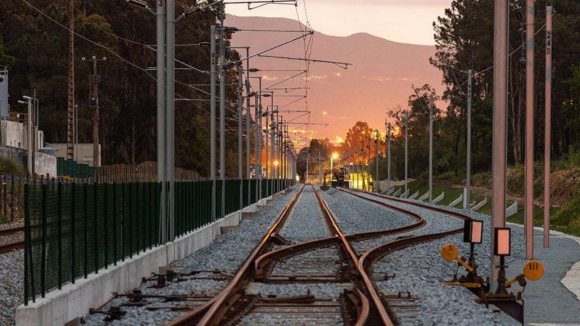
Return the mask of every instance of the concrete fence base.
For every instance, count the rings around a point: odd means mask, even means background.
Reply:
[[[131,258],[99,271],[97,274],[91,274],[85,279],[78,279],[75,283],[63,286],[61,290],[50,292],[43,298],[37,298],[26,306],[22,305],[16,309],[16,324],[20,326],[39,326],[56,325],[61,326],[70,321],[86,315],[91,307],[95,307],[111,296],[111,292],[123,293],[140,286],[142,277],[158,272],[160,267],[166,266],[173,261],[185,258],[200,249],[208,245],[226,228],[239,225],[244,213],[256,212],[260,206],[266,205],[272,198],[267,198],[247,207],[241,211],[235,212],[213,223],[175,239],[175,241],[153,248]]]

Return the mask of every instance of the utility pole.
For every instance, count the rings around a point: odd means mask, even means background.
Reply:
[[[216,52],[215,50],[216,46],[215,42],[216,30],[216,25],[210,25],[210,52],[211,60],[210,74],[211,78],[210,83],[210,136],[210,176],[212,183],[212,206],[211,212],[212,218],[212,222],[216,222],[217,199],[216,170]]]
[[[391,170],[391,152],[390,141],[391,129],[391,125],[389,122],[387,125],[387,155],[388,165],[387,188],[387,194],[389,194],[390,190]]]
[[[546,53],[545,76],[545,135],[544,162],[545,162],[544,171],[544,248],[549,248],[549,240],[550,204],[550,176],[551,154],[551,114],[552,68],[552,6],[546,6]]]
[[[69,54],[68,69],[69,67],[68,76],[68,98],[67,121],[67,160],[74,160],[74,126],[74,97],[75,99],[74,90],[74,51],[74,0],[70,0],[69,5]]]
[[[89,81],[91,85],[91,92],[89,101],[89,105],[93,110],[93,167],[99,167],[100,165],[99,137],[99,114],[98,91],[98,84],[101,80],[100,76],[97,71],[97,61],[105,61],[106,57],[99,59],[93,55],[91,59],[82,58],[83,61],[93,61],[93,74],[89,76]]]
[[[378,129],[375,129],[375,175],[375,179],[373,188],[374,192],[379,192],[380,188],[379,186],[378,169],[379,151],[378,153],[379,143],[379,133]],[[387,190],[388,192],[388,187]]]
[[[529,260],[533,259],[533,189],[534,175],[533,170],[534,148],[534,69],[534,0],[527,0],[526,31],[526,145],[525,174],[525,191],[524,206],[525,222],[524,220],[526,239],[526,258]]]
[[[409,111],[405,110],[405,192],[407,195],[408,188],[407,183],[408,185],[408,179],[407,181],[408,173],[408,112]]]
[[[169,241],[174,241],[174,230],[175,204],[174,200],[175,196],[175,184],[174,180],[175,176],[174,170],[175,166],[174,159],[175,118],[175,80],[174,76],[175,68],[175,0],[166,0],[166,56],[167,60],[166,65],[166,71],[167,75],[166,82],[166,153],[167,157],[166,166],[166,170],[167,180],[169,184],[168,198],[169,214]]]
[[[225,143],[225,66],[224,68],[225,60],[225,48],[224,33],[225,5],[222,0],[220,3],[220,34],[219,38],[220,54],[220,122],[220,169],[221,191],[221,206],[220,217],[225,217]]]
[[[473,70],[469,68],[468,73],[468,81],[467,104],[467,131],[466,150],[467,154],[466,175],[466,189],[464,199],[464,209],[470,209],[470,198],[471,160],[471,116],[472,94],[472,76]]]
[[[433,93],[430,94],[429,111],[429,166],[429,202],[431,205],[432,201],[432,187],[433,175],[432,171],[433,165],[433,110],[434,102]]]
[[[163,5],[163,1],[157,1],[156,14],[156,25],[157,47],[156,59],[157,65],[156,75],[157,79],[156,89],[157,107],[157,177],[158,181],[161,185],[160,212],[160,230],[161,234],[160,239],[162,244],[167,243],[167,185],[166,166],[165,137],[166,133],[165,106],[165,15],[165,11]]]
[[[490,293],[493,292],[498,284],[498,277],[500,258],[494,254],[494,247],[497,239],[495,239],[495,228],[505,228],[506,198],[506,179],[507,149],[506,151],[507,129],[507,76],[508,46],[509,42],[508,35],[508,25],[509,21],[508,8],[508,0],[496,0],[494,11],[494,47],[493,51],[494,55],[493,76],[493,106],[492,173],[492,191],[493,195],[492,199],[491,238],[490,254],[491,258],[490,265]]]
[[[240,65],[238,65],[238,81],[239,85],[238,92],[239,90],[238,117],[238,167],[239,189],[239,209],[241,210],[243,207],[243,171],[242,160],[243,152],[242,129],[243,103],[243,93],[242,95],[243,87],[242,81],[243,79],[243,67]],[[246,154],[249,161],[249,153]],[[249,173],[247,173],[247,177],[249,180]],[[249,147],[247,147],[247,151],[249,151]],[[249,170],[249,163],[247,168]],[[248,200],[248,205],[250,202]],[[249,124],[249,120],[247,123]],[[249,139],[249,133],[248,136]]]

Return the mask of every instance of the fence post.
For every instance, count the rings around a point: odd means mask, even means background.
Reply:
[[[83,269],[85,280],[88,276],[88,258],[87,254],[88,250],[88,205],[87,201],[88,193],[88,184],[83,182],[83,208],[84,214],[83,218],[84,226],[83,230],[84,236],[83,244],[84,252],[84,271]]]
[[[108,221],[108,191],[107,183],[103,183],[103,195],[104,199],[103,203],[104,213],[104,221],[103,225],[104,233],[104,242],[103,240],[104,248],[104,268],[108,270],[108,228],[110,224]]]
[[[62,184],[58,181],[57,188],[57,211],[58,209],[57,216],[57,224],[58,252],[57,261],[58,267],[58,278],[57,276],[58,288],[59,290],[63,287],[61,286],[62,282]]]
[[[44,299],[46,292],[46,249],[47,243],[46,245],[47,221],[46,203],[47,191],[47,185],[42,185],[42,206],[41,210],[42,214],[42,225],[41,248],[41,295]]]
[[[72,182],[71,185],[71,243],[71,266],[72,264],[71,273],[71,283],[73,284],[75,283],[77,262],[76,259],[76,231],[75,227],[76,213],[76,183]]]
[[[113,182],[112,185],[112,193],[113,203],[112,201],[113,209],[113,224],[114,222],[113,229],[113,256],[114,266],[116,266],[117,265],[118,255],[117,256],[118,251],[117,232],[117,228],[115,227],[117,223],[118,218],[117,213],[117,206],[116,189],[117,187],[115,182]]]

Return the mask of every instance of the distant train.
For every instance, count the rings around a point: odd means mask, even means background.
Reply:
[[[349,188],[350,177],[348,168],[344,167],[340,168],[336,168],[332,170],[332,174],[331,185],[333,188],[338,187]]]

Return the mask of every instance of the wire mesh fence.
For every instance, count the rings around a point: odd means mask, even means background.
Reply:
[[[24,294],[25,304],[39,296],[44,297],[46,293],[94,273],[98,273],[108,267],[160,244],[161,238],[161,183],[154,182],[106,183],[77,183],[55,179],[24,184],[25,239]],[[175,182],[175,202],[174,229],[176,238],[212,222],[212,181]],[[216,217],[220,218],[241,209],[240,189],[244,199],[242,205],[248,206],[260,199],[258,195],[258,183],[254,180],[238,180],[216,182]],[[288,180],[262,180],[262,198],[292,183]],[[225,185],[225,205],[223,213],[221,206],[222,190]],[[275,186],[266,188],[268,182]],[[250,188],[249,200],[246,191]]]

